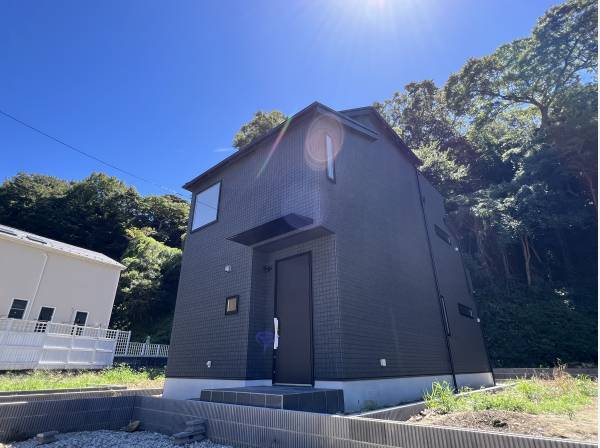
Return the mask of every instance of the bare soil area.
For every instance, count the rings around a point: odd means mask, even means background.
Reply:
[[[546,437],[560,438],[583,441],[598,441],[598,399],[594,398],[593,404],[578,411],[572,416],[545,414],[530,414],[518,412],[496,410],[482,411],[456,412],[445,414],[439,414],[433,411],[426,410],[416,416],[411,417],[409,422],[419,424],[433,425],[522,434]]]

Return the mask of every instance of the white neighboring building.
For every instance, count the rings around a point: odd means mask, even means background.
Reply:
[[[73,324],[82,326],[108,328],[120,273],[126,267],[103,254],[53,240],[6,226],[0,225],[0,318],[48,321],[56,323]]]

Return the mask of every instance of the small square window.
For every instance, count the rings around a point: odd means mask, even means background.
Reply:
[[[452,245],[450,238],[450,235],[438,226],[434,224],[434,229],[438,237],[443,240],[443,241],[449,245]]]
[[[475,318],[474,317],[474,314],[472,309],[464,304],[458,303],[458,307],[459,311],[460,314],[471,319]]]
[[[239,297],[240,296],[236,295],[235,296],[231,296],[226,298],[226,307],[225,314],[227,315],[234,314],[238,312],[238,303]]]

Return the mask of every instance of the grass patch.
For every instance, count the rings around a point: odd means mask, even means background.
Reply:
[[[597,382],[586,376],[573,377],[564,373],[560,373],[551,379],[536,378],[516,380],[516,385],[495,393],[484,392],[462,396],[455,395],[448,383],[435,383],[431,391],[424,395],[426,406],[440,414],[445,414],[455,412],[493,410],[499,410],[521,412],[531,414],[555,414],[573,416],[575,412],[593,403],[593,397],[597,396]]]
[[[118,365],[111,368],[95,371],[62,371],[40,370],[24,373],[8,373],[0,375],[0,391],[34,390],[80,388],[107,385],[122,385],[140,388],[162,387],[164,382],[164,369],[147,369],[135,370],[126,365]]]

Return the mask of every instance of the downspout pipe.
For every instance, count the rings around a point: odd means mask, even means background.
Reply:
[[[33,308],[38,295],[39,289],[44,275],[47,262],[48,258],[48,255],[45,251],[43,254],[44,259],[42,264],[42,268],[39,275],[34,292],[29,309],[26,316],[26,320],[30,320],[30,315]]]
[[[432,245],[430,237],[427,216],[425,210],[424,201],[418,169],[415,166],[415,174],[419,197],[419,201],[421,208],[425,230],[426,237],[434,279],[442,323],[449,360],[454,389],[457,392],[458,388],[452,353],[449,336],[450,330],[442,294],[440,290],[439,282],[436,265],[433,253]]]
[[[471,280],[468,273],[461,250],[457,243],[457,247],[466,281],[467,287],[469,294],[475,309],[476,314],[479,320],[480,316],[478,310],[477,304],[474,297],[474,293]],[[492,375],[493,385],[496,386],[496,380],[492,365],[490,356],[485,343],[485,339],[483,336],[483,331],[480,323],[478,321],[478,325],[483,343],[485,353],[491,375]],[[459,241],[457,235],[452,226],[446,224],[452,235],[457,242]]]

